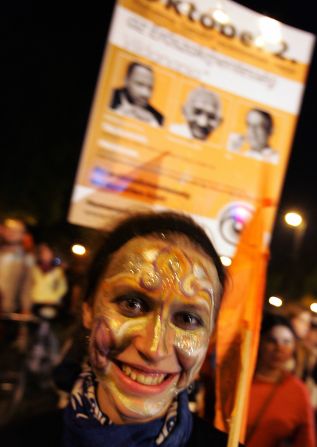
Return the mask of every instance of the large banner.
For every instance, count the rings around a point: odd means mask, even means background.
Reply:
[[[260,203],[270,204],[263,233],[268,245],[284,177],[314,42],[312,35],[267,18],[229,0],[224,3],[226,10],[220,11],[210,9],[208,0],[191,2],[171,0],[119,0],[115,8],[85,139],[70,207],[69,221],[75,224],[104,229],[118,216],[132,210],[140,210],[145,208],[178,210],[189,213],[205,226],[220,255],[233,256],[242,229]]]

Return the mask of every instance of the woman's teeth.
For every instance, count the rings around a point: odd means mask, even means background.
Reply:
[[[162,383],[166,376],[166,374],[151,374],[141,373],[140,371],[123,364],[121,369],[125,374],[133,380],[141,384],[148,385],[157,385]]]

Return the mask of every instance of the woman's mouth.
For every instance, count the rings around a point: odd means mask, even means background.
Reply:
[[[153,373],[149,374],[142,371],[138,369],[132,367],[125,364],[121,364],[121,369],[124,373],[126,375],[132,379],[133,380],[141,384],[148,385],[158,385],[162,383],[166,378],[168,374],[157,373]]]
[[[179,375],[179,373],[168,373],[161,371],[150,370],[136,365],[127,364],[117,360],[112,360],[112,362],[116,368],[116,377],[120,382],[123,387],[132,392],[138,393],[153,394],[160,393],[171,385]]]

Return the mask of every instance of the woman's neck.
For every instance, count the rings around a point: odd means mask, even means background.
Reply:
[[[262,366],[258,366],[256,370],[255,375],[256,378],[266,380],[264,381],[275,383],[280,381],[283,376],[283,370],[282,370],[278,368],[270,368]]]

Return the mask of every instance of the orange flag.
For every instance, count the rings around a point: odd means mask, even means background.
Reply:
[[[261,206],[254,214],[252,219],[247,223],[241,235],[233,261],[228,270],[229,277],[218,319],[216,334],[216,392],[215,423],[216,427],[229,433],[228,447],[236,447],[239,441],[243,442],[245,433],[249,391],[255,366],[257,353],[265,287],[268,256],[268,250],[264,241],[264,225],[265,209]]]

